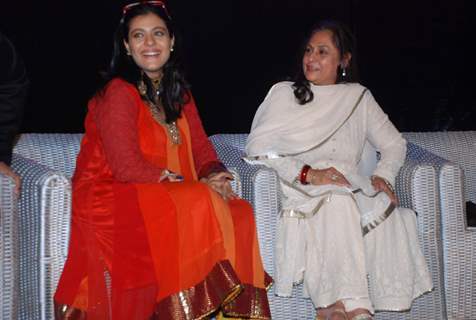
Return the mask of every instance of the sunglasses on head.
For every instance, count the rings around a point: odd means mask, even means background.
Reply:
[[[170,20],[172,19],[163,1],[155,0],[152,0],[148,1],[140,1],[132,3],[129,4],[124,6],[122,12],[123,10],[123,16],[130,10],[135,7],[139,5],[147,5],[156,7],[160,7],[163,9],[167,16]]]

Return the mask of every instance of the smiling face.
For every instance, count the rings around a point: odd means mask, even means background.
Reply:
[[[158,16],[152,13],[137,16],[131,20],[129,26],[128,39],[124,43],[127,51],[132,57],[134,61],[147,75],[150,79],[156,79],[160,77],[162,73],[162,68],[169,58],[174,42],[174,38],[170,34],[164,21]]]
[[[335,84],[337,80],[337,74],[339,66],[343,67],[347,67],[351,57],[350,53],[345,54],[342,59],[340,53],[333,40],[333,35],[331,31],[327,30],[323,30],[314,33],[308,43],[302,60],[304,74],[307,80],[316,85],[328,85]]]

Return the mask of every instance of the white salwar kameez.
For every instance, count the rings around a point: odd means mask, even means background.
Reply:
[[[364,214],[373,211],[380,218],[390,202],[384,192],[373,196],[368,176],[364,179],[357,171],[366,139],[379,151],[381,156],[373,175],[379,176],[394,184],[395,177],[405,158],[406,142],[376,102],[370,92],[358,84],[342,84],[326,86],[311,86],[314,96],[313,102],[300,106],[294,97],[292,82],[282,82],[274,85],[257,111],[247,143],[248,157],[275,169],[279,174],[284,195],[283,206],[278,225],[275,268],[275,294],[290,297],[293,284],[303,282],[306,296],[310,297],[316,307],[326,307],[341,299],[348,311],[358,308],[364,308],[372,312],[376,310],[408,310],[415,298],[432,289],[432,284],[428,269],[418,243],[415,213],[408,209],[396,208],[374,228],[363,232]],[[347,177],[353,185],[362,188],[363,192],[352,193],[347,187],[302,185],[295,180],[305,163],[319,169],[334,167]]]

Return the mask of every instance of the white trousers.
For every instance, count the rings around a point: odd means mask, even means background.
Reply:
[[[419,245],[417,234],[416,217],[414,212],[408,209],[398,208],[383,222],[363,237],[362,233],[359,209],[350,196],[334,195],[330,201],[325,203],[312,218],[281,217],[279,222],[276,252],[275,293],[281,296],[290,296],[293,283],[303,282],[305,296],[311,298],[316,308],[329,306],[337,301],[343,301],[347,311],[359,308],[367,309],[372,313],[376,310],[408,310],[415,298],[432,289],[431,278]]]

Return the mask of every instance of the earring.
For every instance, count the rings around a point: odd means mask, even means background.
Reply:
[[[173,52],[174,50],[173,46],[172,48],[171,46],[170,51]]]
[[[131,55],[130,51],[127,51],[127,55],[130,56]]]
[[[342,69],[342,77],[346,77],[347,73],[346,75],[346,70],[344,66]]]

